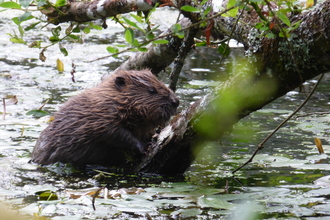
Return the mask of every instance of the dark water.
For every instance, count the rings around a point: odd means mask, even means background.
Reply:
[[[52,113],[74,92],[90,87],[98,83],[102,75],[112,71],[125,59],[125,55],[117,59],[110,58],[93,62],[88,61],[107,55],[105,48],[109,37],[114,41],[122,40],[120,30],[117,26],[103,32],[98,32],[86,37],[84,44],[64,44],[69,51],[69,57],[64,57],[55,46],[46,52],[47,59],[45,63],[38,60],[38,51],[22,45],[8,43],[5,33],[13,29],[6,23],[1,23],[1,43],[4,49],[0,54],[0,94],[8,100],[13,96],[17,96],[18,104],[7,106],[5,120],[0,120],[0,195],[3,205],[28,218],[34,216],[44,216],[50,219],[147,219],[148,215],[153,219],[300,219],[323,219],[330,218],[328,182],[321,187],[313,182],[319,178],[329,175],[330,166],[327,154],[319,155],[314,143],[315,136],[322,141],[326,153],[330,150],[329,141],[329,86],[330,76],[326,75],[315,94],[299,114],[290,121],[266,143],[265,147],[252,162],[233,176],[231,172],[247,160],[261,141],[290,113],[305,99],[306,93],[291,92],[240,121],[235,127],[218,142],[203,143],[204,150],[199,154],[197,160],[183,176],[169,177],[147,174],[132,175],[106,174],[102,179],[94,179],[92,174],[76,172],[70,167],[41,167],[28,163],[30,154],[40,133],[47,125],[47,117],[37,118],[25,114],[29,111],[40,108],[48,100],[43,109]],[[228,70],[238,64],[244,52],[240,49],[234,49],[230,57],[220,64],[220,56],[214,49],[204,48],[192,51],[182,71],[177,93],[182,103],[180,109],[184,108],[211,90],[215,80],[225,80],[228,76]],[[109,195],[109,199],[95,198],[96,212],[92,207],[92,192],[104,186],[111,192],[100,192]],[[56,69],[56,58],[64,61],[65,71],[60,74]],[[75,84],[71,79],[72,62],[76,65]],[[118,191],[118,189],[130,187],[142,188],[143,193],[133,188],[131,194],[126,190]],[[313,80],[304,84],[307,93],[315,83]],[[159,77],[168,84],[168,70]],[[41,197],[41,191],[49,190],[53,193]],[[112,193],[119,193],[119,196],[110,196]]]

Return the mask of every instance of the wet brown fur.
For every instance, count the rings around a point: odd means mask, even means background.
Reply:
[[[96,164],[106,166],[111,166],[122,165],[128,162],[127,154],[131,154],[140,157],[146,149],[146,145],[157,126],[163,126],[175,112],[179,102],[174,93],[162,83],[148,70],[138,71],[126,71],[122,70],[108,78],[95,88],[86,90],[81,94],[71,98],[64,104],[51,123],[41,134],[32,153],[32,161],[41,164],[52,164],[56,162],[70,163],[79,166],[89,164]]]

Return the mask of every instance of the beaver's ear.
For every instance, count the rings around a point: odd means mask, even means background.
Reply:
[[[115,80],[115,84],[116,88],[120,91],[122,91],[122,90],[126,85],[126,81],[124,77],[116,77]]]

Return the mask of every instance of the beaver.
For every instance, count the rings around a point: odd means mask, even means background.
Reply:
[[[69,163],[78,167],[83,167],[87,165],[115,166],[128,164],[132,154],[135,159],[143,156],[147,149],[147,144],[155,130],[159,126],[164,126],[171,116],[175,114],[179,101],[173,91],[168,88],[155,77],[149,70],[135,71],[131,71],[119,70],[114,74],[107,78],[94,88],[86,90],[80,94],[71,98],[63,105],[55,116],[53,121],[49,125],[40,135],[34,148],[31,156],[33,162],[44,165],[52,164],[56,162]]]

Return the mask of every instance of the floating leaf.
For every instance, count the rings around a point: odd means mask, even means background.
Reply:
[[[58,198],[59,197],[55,194],[56,193],[50,190],[47,190],[43,191],[39,191],[34,194],[37,195],[39,198],[39,200],[48,201],[53,200],[57,200]]]
[[[181,7],[181,10],[188,12],[197,13],[201,12],[200,11],[200,10],[194,7],[187,5],[185,5]]]
[[[202,207],[203,208],[207,208],[224,209],[230,209],[234,207],[235,207],[235,205],[226,201],[226,199],[221,197],[221,195],[213,195],[209,196],[202,196],[198,198],[198,205]]]
[[[57,70],[61,72],[65,71],[64,70],[64,66],[63,62],[59,59],[57,59]]]
[[[25,114],[28,115],[32,115],[37,118],[40,118],[45,116],[50,115],[50,113],[42,110],[32,110],[30,111],[29,111]]]
[[[0,3],[0,7],[7,8],[18,9],[22,8],[20,7],[22,6],[14,2],[9,1],[11,2],[4,2]]]
[[[16,105],[18,102],[18,100],[15,94],[14,96],[12,96],[10,100],[6,101],[6,105],[8,106],[9,105]]]

